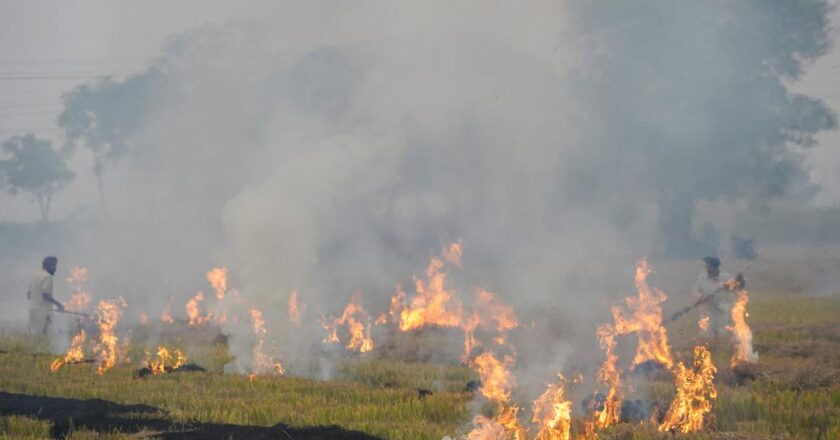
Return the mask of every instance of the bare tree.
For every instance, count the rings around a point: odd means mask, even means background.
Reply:
[[[0,150],[10,158],[0,161],[0,185],[10,194],[15,195],[21,192],[30,194],[38,204],[43,222],[48,222],[50,206],[54,194],[62,189],[74,179],[75,175],[67,166],[63,158],[52,146],[48,140],[39,139],[30,133],[25,136],[14,136],[4,141],[0,146]]]

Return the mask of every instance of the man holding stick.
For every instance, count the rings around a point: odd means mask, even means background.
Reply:
[[[57,310],[63,312],[65,309],[64,305],[56,300],[53,296],[53,280],[57,265],[57,258],[53,256],[47,256],[42,262],[42,269],[38,271],[32,276],[27,294],[27,297],[30,303],[29,310],[29,330],[30,334],[36,335],[40,334],[46,336],[49,328],[52,323],[51,314],[53,310],[53,305],[57,307]]]
[[[737,298],[739,290],[745,288],[745,280],[740,273],[735,279],[731,275],[720,271],[721,262],[717,257],[707,256],[704,260],[706,271],[699,275],[693,290],[693,295],[696,301],[695,305],[699,308],[701,316],[700,324],[701,330],[713,337],[717,337],[726,333],[727,326],[731,325],[731,310]]]

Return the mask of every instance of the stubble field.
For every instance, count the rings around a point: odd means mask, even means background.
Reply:
[[[193,353],[190,360],[207,368],[206,372],[179,373],[137,378],[138,363],[120,365],[98,377],[91,364],[69,365],[52,374],[48,366],[55,356],[46,353],[45,342],[15,334],[4,334],[0,340],[0,438],[278,438],[301,439],[339,438],[436,439],[466,435],[475,411],[493,409],[474,405],[475,392],[466,385],[477,376],[468,368],[457,363],[409,362],[381,352],[338,359],[331,381],[288,376],[249,377],[221,373],[227,357],[224,341],[216,341]],[[702,340],[697,336],[696,323],[689,320],[668,327],[675,359],[689,359],[692,347],[699,342],[710,345],[719,372],[716,377],[718,396],[704,432],[679,436],[658,432],[652,423],[620,424],[600,433],[603,439],[691,438],[750,439],[840,439],[840,301],[836,296],[818,298],[766,288],[751,298],[748,315],[760,361],[748,371],[750,378],[734,374],[727,364],[732,350],[727,340]],[[411,351],[436,349],[435,332],[418,336],[404,335],[403,343],[416,345]],[[652,398],[668,401],[674,393],[673,383],[660,377],[650,385]],[[572,421],[573,436],[581,431],[582,418],[575,414]],[[417,389],[433,390],[433,394],[421,396]]]

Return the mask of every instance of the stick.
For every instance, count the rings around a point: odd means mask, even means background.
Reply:
[[[734,279],[728,280],[721,285],[716,291],[699,299],[693,304],[682,309],[671,315],[669,319],[665,321],[667,323],[672,322],[678,319],[686,313],[698,306],[705,303],[725,290],[728,291],[733,291],[742,289],[746,286],[746,281],[740,272]]]
[[[719,293],[719,291],[712,294],[704,296],[698,300],[693,304],[686,307],[676,312],[669,317],[666,321],[666,323],[672,322],[678,319],[685,314],[694,308],[708,301]]]
[[[55,309],[54,312],[68,314],[80,316],[87,318],[91,317],[89,314],[81,312],[70,311],[66,310],[61,310]]]

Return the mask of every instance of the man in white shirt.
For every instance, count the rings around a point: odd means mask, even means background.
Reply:
[[[64,306],[53,297],[53,280],[57,265],[57,258],[53,256],[47,256],[42,263],[42,269],[38,271],[32,276],[27,294],[30,303],[29,308],[29,333],[35,335],[46,335],[52,321],[51,314],[54,304],[60,312],[64,310]]]
[[[726,327],[730,325],[732,308],[737,298],[737,289],[734,289],[733,279],[731,275],[720,271],[720,260],[716,257],[708,256],[703,259],[707,270],[698,276],[693,292],[695,300],[712,295],[709,299],[698,306],[701,316],[701,329],[715,338],[726,333]],[[742,284],[742,277],[738,277],[738,282]]]

